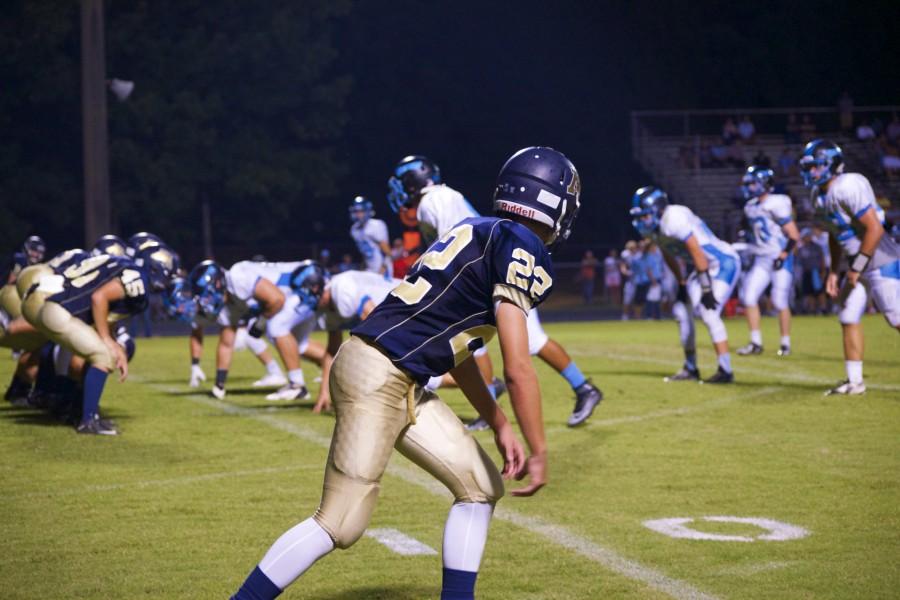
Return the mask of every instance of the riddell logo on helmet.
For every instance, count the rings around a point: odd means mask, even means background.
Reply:
[[[497,209],[504,212],[520,215],[524,217],[533,219],[535,216],[535,210],[521,205],[507,202],[501,200],[497,202]]]

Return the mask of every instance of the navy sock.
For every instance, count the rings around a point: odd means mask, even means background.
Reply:
[[[279,596],[283,592],[257,567],[250,574],[235,595],[230,600],[271,600]]]
[[[441,595],[441,600],[474,600],[474,591],[476,580],[478,573],[445,568],[443,570],[443,581]]]
[[[224,388],[226,381],[228,373],[228,369],[218,369],[216,372],[216,378],[215,385],[221,388]]]
[[[87,369],[84,378],[84,387],[82,403],[82,421],[86,421],[93,418],[98,414],[100,400],[108,374],[97,368],[92,366]]]
[[[570,385],[572,389],[576,389],[585,383],[586,379],[574,361],[571,361],[567,367],[560,372]]]

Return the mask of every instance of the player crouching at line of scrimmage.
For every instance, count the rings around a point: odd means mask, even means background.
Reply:
[[[359,539],[369,522],[393,447],[447,486],[455,497],[444,529],[442,599],[474,599],[474,587],[494,505],[504,493],[502,478],[530,476],[530,483],[512,494],[530,496],[546,484],[546,449],[537,376],[529,356],[526,312],[547,297],[553,284],[549,245],[567,239],[579,206],[580,180],[574,167],[565,156],[549,148],[536,147],[520,150],[501,168],[494,196],[495,217],[464,219],[430,247],[399,286],[355,329],[334,360],[331,382],[336,421],[326,469],[322,501],[314,515],[286,532],[276,541],[233,598],[237,600],[272,600],[316,561],[337,547],[346,549]],[[495,442],[504,461],[502,474],[443,400],[421,388],[430,378],[450,370],[468,399],[495,432]],[[527,457],[502,409],[493,400],[471,356],[497,332],[511,403],[531,454]]]
[[[637,190],[633,197],[630,213],[633,218],[632,224],[640,234],[655,241],[663,252],[664,258],[679,283],[677,301],[673,307],[673,313],[679,325],[680,336],[685,355],[685,362],[681,371],[670,377],[665,381],[700,380],[700,375],[696,360],[694,314],[700,317],[707,327],[718,358],[718,371],[704,383],[732,383],[733,377],[726,329],[721,317],[722,306],[731,296],[740,274],[740,257],[730,245],[718,239],[703,221],[686,206],[669,204],[667,194],[657,187],[647,186]],[[687,279],[673,253],[685,251],[693,262],[695,270]]]

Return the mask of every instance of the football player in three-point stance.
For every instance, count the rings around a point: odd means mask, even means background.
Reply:
[[[350,233],[365,263],[365,270],[377,273],[381,273],[388,278],[392,277],[393,265],[387,225],[383,220],[373,218],[374,212],[371,201],[362,196],[357,196],[349,207],[349,213],[352,224]]]
[[[402,159],[395,168],[393,176],[388,181],[388,202],[395,212],[405,206],[416,208],[419,226],[426,241],[430,243],[437,237],[442,237],[463,219],[480,216],[461,193],[442,183],[438,166],[426,157],[414,155]],[[602,399],[602,392],[587,379],[561,345],[547,335],[541,325],[537,309],[528,312],[529,350],[532,356],[537,355],[562,376],[570,385],[576,396],[574,408],[567,422],[569,426],[577,426],[587,420]],[[489,356],[484,349],[475,354],[485,380],[495,397],[505,388],[500,380],[494,380]],[[469,428],[475,430],[487,428],[487,424],[480,418],[469,424]],[[439,385],[434,379],[430,385]]]
[[[742,192],[747,201],[744,208],[750,231],[749,249],[754,258],[752,266],[743,279],[740,295],[745,310],[750,333],[750,342],[736,351],[740,355],[762,354],[763,348],[758,300],[771,282],[771,301],[778,313],[781,338],[778,356],[788,356],[791,350],[790,334],[791,314],[789,299],[793,284],[793,251],[799,241],[799,231],[793,219],[791,199],[787,195],[773,193],[774,173],[771,169],[750,165],[742,179]]]
[[[47,265],[36,265],[23,271],[19,279],[23,316],[31,326],[62,347],[83,358],[88,363],[84,375],[81,421],[76,428],[79,433],[114,435],[118,432],[112,423],[99,417],[99,403],[108,373],[115,368],[120,369],[122,381],[128,376],[127,358],[121,345],[116,342],[111,333],[110,321],[138,313],[146,308],[149,293],[163,293],[176,272],[178,264],[178,256],[165,245],[145,245],[133,259],[104,255],[75,257],[56,270]]]
[[[19,273],[26,267],[37,264],[43,261],[46,250],[46,245],[42,238],[33,234],[23,243],[21,251],[14,253],[10,259],[6,269],[4,278],[0,285],[15,283]]]
[[[695,332],[693,316],[697,314],[708,328],[718,359],[718,371],[704,382],[711,383],[731,383],[733,379],[726,329],[720,315],[723,305],[730,297],[740,275],[740,259],[732,247],[715,236],[704,222],[686,206],[669,204],[667,194],[658,187],[648,186],[637,189],[632,199],[631,217],[633,225],[641,235],[655,240],[663,252],[666,262],[679,282],[677,301],[673,307],[673,313],[679,325],[680,336],[685,355],[685,363],[681,370],[666,381],[699,380],[700,376],[696,359]],[[686,277],[673,254],[686,251],[696,270]]]
[[[221,400],[225,395],[225,385],[235,343],[237,329],[249,315],[256,318],[247,331],[253,337],[259,337],[266,333],[273,341],[287,371],[288,383],[282,388],[266,396],[267,400],[299,400],[309,397],[300,363],[300,354],[320,364],[325,379],[330,362],[323,345],[308,339],[315,326],[314,308],[305,306],[300,298],[292,291],[290,283],[295,270],[308,262],[273,263],[249,261],[237,262],[228,271],[213,261],[204,261],[194,268],[189,277],[199,316],[215,321],[222,326],[218,345],[216,382],[210,393]],[[196,327],[192,332],[191,350],[192,356],[192,379],[197,378],[202,341],[202,329]],[[323,384],[317,401],[327,404],[328,390]]]
[[[884,230],[883,215],[876,201],[871,185],[863,175],[856,173],[844,173],[844,161],[841,147],[831,141],[819,139],[808,143],[799,162],[804,183],[816,196],[817,207],[822,211],[829,227],[829,242],[831,253],[831,266],[826,282],[826,292],[838,301],[841,309],[839,316],[842,325],[845,361],[847,379],[837,384],[828,394],[861,394],[865,392],[862,369],[864,346],[862,327],[860,321],[866,305],[866,295],[861,279],[868,284],[876,306],[890,325],[900,331],[900,247]],[[844,252],[847,256],[850,268],[843,283],[839,285],[837,270]]]
[[[355,329],[334,360],[331,382],[336,418],[321,502],[315,514],[286,532],[276,541],[233,597],[238,600],[264,600],[274,598],[314,563],[335,548],[348,548],[361,537],[373,513],[382,476],[394,447],[448,487],[455,498],[444,529],[442,598],[472,599],[493,507],[504,493],[502,479],[530,474],[530,484],[511,493],[531,496],[546,484],[546,449],[537,376],[529,356],[526,321],[527,310],[545,299],[552,288],[552,265],[547,246],[567,238],[579,206],[580,183],[575,168],[563,155],[549,148],[527,148],[511,156],[500,172],[494,196],[495,217],[464,219],[430,247],[403,282]],[[469,400],[490,425],[504,463],[501,473],[445,403],[422,388],[429,378],[450,370]],[[490,395],[471,354],[498,333],[512,405],[531,454],[527,457],[506,416]]]

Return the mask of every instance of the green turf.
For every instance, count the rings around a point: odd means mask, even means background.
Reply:
[[[564,426],[573,401],[564,381],[539,362],[550,451],[550,484],[533,499],[504,498],[500,507],[560,528],[536,532],[498,517],[493,524],[478,584],[479,597],[488,599],[661,598],[691,590],[721,598],[897,598],[900,581],[900,337],[878,317],[866,317],[868,393],[862,397],[823,397],[822,392],[843,375],[839,328],[834,318],[796,318],[793,357],[779,360],[771,351],[777,339],[773,320],[763,322],[768,352],[760,357],[733,357],[738,383],[725,387],[662,383],[680,364],[676,327],[671,322],[585,323],[546,326],[607,395],[587,427],[571,430]],[[248,387],[262,369],[246,352],[236,355],[227,401],[219,403],[188,389],[187,341],[183,339],[141,339],[128,383],[110,382],[102,407],[122,428],[119,438],[84,437],[31,411],[0,406],[0,499],[3,509],[0,584],[3,598],[226,598],[279,534],[311,513],[318,500],[332,417],[311,415],[308,403],[273,407]],[[284,598],[354,599],[358,598],[413,599],[438,597],[441,564],[436,556],[402,557],[365,536],[354,548],[327,556],[284,594]],[[396,455],[371,526],[396,528],[438,550],[448,500],[408,480],[415,467]],[[812,533],[801,540],[745,543],[673,539],[643,527],[644,520],[715,515],[771,518],[803,527]],[[556,543],[560,530],[644,568],[617,569]],[[749,525],[694,522],[698,530],[729,535],[757,536],[763,531]],[[474,414],[457,391],[441,394],[465,418]],[[701,369],[711,375],[714,361],[701,325]],[[740,320],[728,322],[733,342],[744,343],[747,329]],[[668,578],[655,588],[645,581],[650,570]],[[0,361],[0,379],[7,381],[13,362]],[[483,431],[477,438],[494,454],[491,436]],[[212,374],[212,352],[207,352],[203,367]]]

